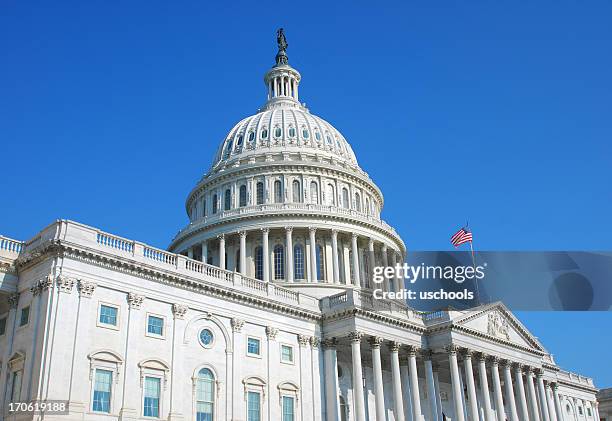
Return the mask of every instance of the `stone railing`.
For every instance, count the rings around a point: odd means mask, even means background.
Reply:
[[[25,245],[25,252],[32,250],[46,241],[59,239],[63,242],[79,245],[96,250],[107,255],[113,255],[119,258],[127,258],[140,264],[151,266],[161,271],[171,271],[178,275],[192,278],[199,282],[233,288],[245,293],[252,294],[291,305],[299,306],[311,311],[320,311],[318,299],[274,284],[251,278],[177,254],[118,236],[84,225],[75,222],[62,220],[47,227],[35,238]],[[23,243],[12,240],[6,242],[0,241],[3,246],[12,253],[19,254],[13,250],[21,250]],[[0,237],[1,241],[6,238]]]
[[[184,233],[216,222],[243,216],[251,216],[261,214],[267,215],[286,212],[297,211],[319,215],[323,213],[329,215],[337,215],[349,217],[353,219],[375,225],[397,236],[396,230],[378,217],[354,210],[333,206],[317,204],[299,203],[272,203],[270,204],[255,205],[236,208],[228,210],[221,210],[216,213],[198,219],[184,228],[176,235],[175,239],[178,239]]]
[[[590,387],[594,387],[593,379],[578,374],[562,370],[557,372],[557,379],[569,382],[585,385]]]
[[[6,237],[0,235],[0,256],[5,257],[12,258],[16,258],[23,249],[24,247],[24,242],[16,240]]]

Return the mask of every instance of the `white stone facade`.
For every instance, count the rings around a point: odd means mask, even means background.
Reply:
[[[403,260],[407,250],[397,233],[379,217],[383,204],[382,193],[360,168],[348,143],[329,123],[312,115],[298,101],[299,72],[283,63],[265,74],[269,100],[259,113],[240,122],[224,139],[211,169],[190,193],[185,206],[191,223],[174,238],[168,252],[71,221],[57,220],[25,243],[0,236],[0,420],[41,420],[40,415],[8,413],[10,402],[68,401],[68,415],[45,414],[44,420],[142,420],[146,419],[230,421],[408,421],[435,420],[530,421],[598,420],[593,380],[561,370],[541,344],[500,302],[464,311],[420,313],[400,302],[373,300],[369,280],[370,267]],[[400,288],[398,279],[384,288]]]

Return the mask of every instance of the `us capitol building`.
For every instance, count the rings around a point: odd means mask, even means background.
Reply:
[[[384,195],[358,164],[351,146],[339,131],[299,102],[300,73],[288,64],[286,38],[279,29],[277,63],[263,76],[268,99],[257,113],[238,122],[221,142],[210,168],[189,193],[185,204],[189,222],[164,250],[67,220],[55,221],[25,242],[0,236],[0,420],[72,420],[319,421],[443,421],[586,421],[599,419],[593,380],[561,369],[538,339],[501,303],[486,304],[466,311],[417,312],[398,301],[372,299],[371,269],[377,265],[393,265],[406,259],[406,247],[397,232],[380,218]],[[10,412],[12,402],[67,401],[67,414]],[[382,286],[395,291],[403,285],[398,279]]]

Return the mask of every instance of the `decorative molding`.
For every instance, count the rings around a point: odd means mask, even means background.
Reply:
[[[231,326],[233,331],[237,333],[241,332],[241,330],[244,325],[245,321],[241,319],[237,318],[232,318],[230,322]]]
[[[352,343],[360,343],[364,335],[362,332],[357,331],[353,331],[348,334],[348,337]]]
[[[338,342],[336,338],[329,338],[322,341],[322,347],[325,349],[335,349],[337,346]]]
[[[184,319],[185,316],[188,310],[188,306],[182,304],[174,303],[172,306],[172,312],[175,319]]]
[[[70,294],[75,284],[75,279],[66,277],[67,276],[59,275],[56,280],[57,285],[58,287],[58,291],[61,293],[65,293]]]
[[[54,282],[53,277],[53,275],[49,274],[44,278],[36,282],[30,289],[31,293],[35,296],[41,294],[52,287]]]
[[[78,292],[80,297],[87,298],[91,298],[96,288],[97,284],[93,282],[83,280],[79,279],[77,282],[77,286]]]
[[[449,354],[455,354],[455,355],[461,351],[461,348],[458,346],[454,344],[450,344],[446,346],[445,345],[444,350]]]
[[[487,334],[496,337],[509,341],[510,340],[509,331],[509,325],[508,321],[498,310],[490,312],[487,316]]]
[[[394,353],[398,353],[400,350],[402,345],[401,342],[395,341],[391,341],[389,344],[389,350]]]
[[[19,297],[20,296],[19,293],[9,294],[7,301],[10,309],[16,309],[18,305]]]
[[[380,348],[380,347],[384,341],[384,338],[376,336],[375,336],[368,338],[368,343],[370,344],[371,348]]]
[[[139,310],[145,298],[143,295],[136,294],[136,293],[131,292],[127,294],[127,298],[128,304],[130,309],[134,309]]]
[[[267,338],[272,341],[276,340],[276,336],[278,332],[278,329],[271,326],[266,326],[265,330]]]
[[[299,344],[302,347],[306,347],[309,343],[310,337],[306,335],[300,334],[298,334],[297,337]]]
[[[311,336],[309,340],[311,347],[311,348],[315,349],[319,347],[320,343],[320,339],[319,338],[315,336]]]
[[[419,349],[417,346],[413,345],[407,345],[406,347],[407,351],[407,355],[410,357],[416,357],[417,352],[418,354]]]

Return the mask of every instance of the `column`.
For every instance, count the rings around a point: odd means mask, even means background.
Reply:
[[[545,390],[543,377],[543,373],[542,369],[538,369],[536,372],[537,383],[538,387],[538,392],[540,404],[540,409],[543,421],[550,421],[547,404],[546,394]]]
[[[360,347],[360,342],[363,335],[361,332],[352,332],[348,335],[351,341],[352,361],[352,367],[353,377],[352,381],[353,385],[354,400],[355,406],[355,421],[366,421],[365,414],[364,389],[363,388],[363,375],[362,371]]]
[[[371,347],[373,368],[375,400],[376,420],[385,420],[385,414],[384,395],[382,369],[380,351],[380,347],[384,339],[380,337],[372,337],[369,341]]]
[[[325,385],[325,400],[327,419],[329,421],[340,421],[339,394],[338,374],[337,363],[337,349],[336,351],[337,341],[334,337],[323,341],[322,344],[324,351]]]
[[[286,279],[289,283],[294,281],[294,259],[292,237],[292,233],[293,227],[290,226],[285,228],[286,230]]]
[[[389,282],[394,286],[390,289],[397,292],[402,288],[398,286],[400,285],[400,283],[397,277],[398,276],[394,276],[393,280]],[[394,250],[392,250],[391,255],[391,266],[395,268],[397,264],[397,255]]]
[[[368,258],[370,262],[369,269],[372,272],[370,273],[365,274],[366,279],[368,279],[370,284],[370,288],[374,288],[375,286],[372,281],[372,275],[375,264],[374,242],[373,239],[370,238],[368,242],[368,252],[369,258]]]
[[[464,411],[461,393],[460,376],[457,358],[457,346],[451,345],[446,347],[449,357],[451,380],[454,408],[455,415],[454,420],[465,421]]]
[[[208,253],[208,245],[207,240],[204,240],[201,245],[202,249],[202,261],[203,263],[207,263]]]
[[[524,421],[529,421],[529,413],[528,408],[522,376],[522,364],[515,364],[515,381],[516,385],[518,402],[518,406],[520,409],[520,419]]]
[[[422,417],[421,416],[420,395],[418,383],[418,378],[416,358],[417,347],[410,345],[412,346],[408,346],[408,359],[410,380],[411,400],[412,411],[413,417],[412,416],[413,421],[421,421]]]
[[[318,282],[317,275],[316,242],[316,228],[309,228],[310,242],[310,261],[311,265],[310,272],[311,276],[310,277],[311,282]]]
[[[553,397],[551,388],[549,382],[547,382],[545,386],[546,397],[547,399],[547,403],[550,419],[552,421],[557,421],[558,418],[556,413],[554,400]]]
[[[442,409],[440,389],[439,376],[438,368],[437,364],[432,363],[433,373],[434,384],[435,388],[436,404],[438,419],[433,421],[442,421]]]
[[[504,361],[503,367],[504,371],[504,376],[506,396],[506,400],[510,413],[510,421],[519,421],[516,403],[514,395],[514,390],[512,381],[511,368],[511,361]]]
[[[246,242],[247,232],[245,231],[241,231],[239,232],[240,240],[240,254],[239,258],[240,258],[239,264],[240,268],[240,273],[244,275],[246,275],[247,272],[246,267]]]
[[[425,361],[426,381],[431,414],[431,421],[437,421],[439,418],[437,403],[437,396],[432,363],[431,359],[433,354],[431,349],[424,354]]]
[[[399,358],[399,354],[400,342],[392,342],[390,346],[390,353],[392,377],[394,409],[394,417],[395,421],[405,421],[404,407],[401,383],[401,376]]]
[[[381,251],[382,255],[382,263],[384,267],[388,267],[388,254],[387,256],[388,249],[386,244],[383,244],[382,247]],[[385,291],[390,291],[389,286],[389,280],[385,278],[385,279],[381,287]]]
[[[332,234],[331,238],[332,242],[332,253],[333,275],[333,283],[340,284],[339,267],[338,244],[337,239],[338,231],[333,228],[331,232]]]
[[[189,247],[187,251],[187,257],[191,259],[193,259],[194,254],[193,253],[193,247]]]
[[[537,401],[535,390],[534,381],[533,370],[531,367],[527,367],[526,376],[529,399],[531,414],[531,419],[534,421],[540,421],[540,419]]]
[[[358,253],[357,234],[353,233],[352,236],[352,247],[353,265],[352,269],[353,273],[354,283],[355,286],[361,286],[360,280],[359,267],[359,257]]]
[[[493,384],[494,394],[494,400],[497,417],[497,421],[505,421],[506,418],[503,400],[499,372],[499,357],[491,357],[491,372]]]
[[[270,278],[270,266],[269,243],[269,228],[262,228],[262,242],[263,278],[264,282],[269,282]]]
[[[465,350],[464,357],[464,368],[467,384],[467,388],[469,403],[469,414],[472,421],[479,421],[478,404],[476,393],[475,383],[473,374],[472,357],[472,351],[468,350]]]
[[[491,407],[490,396],[488,382],[486,364],[486,354],[480,353],[478,358],[479,366],[479,372],[480,384],[482,393],[485,416],[486,421],[494,421],[494,418]]]
[[[551,384],[553,396],[555,408],[557,413],[557,416],[559,421],[563,421],[563,413],[562,409],[558,392],[558,385],[557,383],[553,383]],[[599,421],[599,416],[597,416],[595,421]]]
[[[219,266],[222,270],[226,268],[225,254],[225,238],[224,234],[222,234],[218,236],[219,242]]]
[[[407,355],[401,355],[400,358],[400,374],[402,385],[402,393],[404,405],[404,414],[406,421],[414,421],[413,418],[412,401],[411,394],[410,379],[409,360]]]

